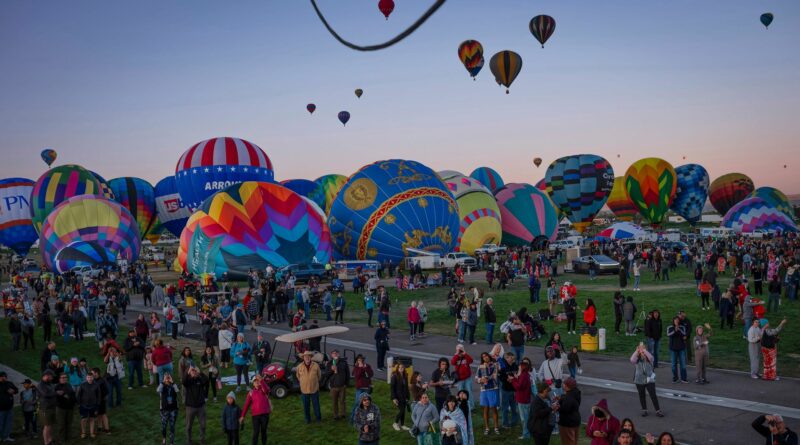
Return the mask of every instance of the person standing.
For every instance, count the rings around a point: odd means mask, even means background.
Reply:
[[[481,363],[479,367],[475,378],[480,387],[480,404],[483,409],[484,428],[484,435],[489,435],[489,415],[491,414],[494,424],[494,431],[496,435],[500,434],[498,417],[499,395],[498,374],[499,368],[488,353],[485,352],[481,354]]]
[[[456,347],[456,351],[450,362],[453,367],[453,376],[455,380],[454,384],[457,391],[464,390],[470,395],[470,408],[472,405],[472,372],[470,368],[474,360],[465,350],[463,345],[459,344]]]
[[[404,425],[405,415],[410,395],[408,376],[405,371],[405,365],[402,363],[398,363],[390,379],[390,392],[392,401],[398,411],[392,426],[396,431],[405,430],[411,429]]]
[[[663,417],[656,393],[655,382],[655,375],[653,365],[653,357],[646,349],[644,343],[640,343],[630,358],[630,362],[635,365],[634,381],[639,395],[639,399],[642,410],[642,416],[645,417],[648,415],[645,393],[646,390],[649,395],[658,417]]]
[[[20,350],[20,342],[22,334],[22,324],[18,317],[17,313],[12,313],[9,318],[8,326],[8,330],[11,337],[11,351],[15,352]],[[65,334],[65,343],[68,336],[68,334]]]
[[[205,398],[207,392],[206,385],[209,384],[206,376],[200,372],[196,366],[192,366],[183,380],[183,384],[185,392],[185,430],[188,444],[192,444],[192,431],[195,418],[197,418],[199,426],[199,436],[201,445],[205,444],[206,419]]]
[[[578,436],[581,423],[580,405],[581,401],[581,393],[574,378],[568,378],[563,381],[564,393],[559,400],[560,407],[558,419],[559,433],[561,441],[561,445],[578,445]]]
[[[143,380],[143,367],[145,352],[141,338],[134,335],[126,338],[124,348],[126,352],[126,357],[128,368],[128,389],[132,389],[134,381],[134,373],[138,378],[139,387],[145,386]]]
[[[498,370],[498,377],[500,388],[500,417],[504,428],[512,428],[519,422],[519,411],[516,404],[515,389],[512,380],[516,375],[519,369],[514,353],[509,351],[497,359]]]
[[[762,331],[760,325],[760,320],[754,319],[748,332],[748,351],[750,366],[750,372],[751,378],[756,379],[760,378],[760,354]]]
[[[239,420],[240,424],[244,422],[249,409],[251,412],[251,419],[253,424],[252,445],[257,445],[259,437],[261,438],[261,445],[267,444],[269,417],[272,409],[271,403],[269,399],[270,389],[266,382],[263,381],[259,374],[253,377],[252,388],[248,393]]]
[[[514,374],[508,374],[506,380],[513,388],[514,405],[516,406],[518,417],[521,423],[521,436],[517,439],[522,440],[526,440],[530,438],[530,432],[528,428],[528,420],[530,411],[532,388],[531,370],[528,361],[522,361]],[[506,413],[503,413],[504,421]],[[511,427],[514,423],[509,423]],[[513,416],[516,420],[517,415]],[[510,353],[512,357],[514,353]]]
[[[380,430],[381,416],[379,407],[373,403],[369,393],[362,393],[359,403],[354,416],[354,424],[358,432],[358,445],[378,445],[380,441]]]
[[[385,360],[386,354],[389,350],[389,330],[386,326],[386,321],[381,319],[374,335],[374,339],[376,344],[377,358],[377,369],[381,371],[385,371]]]
[[[623,317],[625,321],[626,327],[626,336],[635,336],[635,320],[637,309],[635,304],[634,304],[632,296],[628,296],[623,306]]]
[[[174,383],[171,374],[165,374],[163,380],[158,386],[156,391],[159,395],[162,445],[167,445],[167,435],[169,432],[169,444],[174,445],[175,427],[178,411],[178,399],[179,387]]]
[[[42,436],[44,444],[48,445],[54,442],[54,437],[53,430],[56,425],[57,409],[57,404],[58,396],[55,389],[54,380],[55,374],[50,370],[45,370],[39,383],[36,387],[40,402],[39,409],[39,416],[42,420]]]
[[[305,351],[302,356],[303,362],[298,365],[295,369],[296,376],[300,385],[301,395],[301,399],[303,406],[305,420],[306,424],[311,424],[311,415],[310,410],[312,404],[318,424],[322,421],[319,398],[319,383],[321,376],[321,370],[318,364],[312,360],[313,352],[309,351]]]
[[[488,297],[483,307],[484,313],[484,318],[486,333],[486,344],[494,344],[493,336],[494,330],[496,323],[496,313],[493,304],[493,299]]]
[[[680,322],[680,318],[675,316],[671,325],[667,328],[667,335],[669,339],[669,346],[671,357],[672,372],[673,378],[673,383],[678,383],[679,381],[683,383],[688,383],[686,372],[686,354],[687,334],[684,327]]]
[[[761,349],[764,367],[763,376],[763,380],[777,380],[781,379],[777,375],[777,347],[779,340],[779,334],[787,322],[785,317],[776,328],[771,328],[767,319],[760,319],[760,326],[762,331],[761,342]]]
[[[623,307],[625,300],[622,292],[618,291],[614,293],[613,304],[615,319],[615,333],[618,334],[620,333],[620,329],[623,318]]]
[[[534,440],[534,445],[548,445],[552,434],[555,423],[555,415],[559,409],[558,401],[552,402],[550,398],[551,386],[541,381],[536,387],[537,393],[533,400],[531,411],[528,421],[528,428]]]
[[[433,371],[429,385],[434,388],[434,393],[437,411],[440,411],[444,405],[446,400],[450,395],[450,386],[452,383],[452,378],[449,369],[449,362],[446,357],[442,357],[438,360],[437,369]]]
[[[222,429],[226,436],[228,445],[240,445],[239,427],[241,422],[243,422],[242,411],[240,407],[236,403],[236,398],[235,393],[232,391],[226,395],[226,403],[222,411]]]
[[[641,270],[641,266],[639,260],[635,260],[633,263],[633,276],[634,280],[633,289],[635,291],[640,291]]]
[[[56,442],[65,444],[70,442],[71,432],[74,410],[76,403],[76,398],[74,390],[68,381],[68,376],[62,373],[59,377],[59,382],[55,387],[55,392],[57,396],[56,403],[56,424],[58,427],[58,432],[56,436]]]
[[[23,412],[24,430],[25,434],[31,439],[36,439],[37,426],[36,411],[37,406],[39,403],[39,398],[37,389],[32,385],[32,381],[29,379],[25,379],[22,383],[23,389],[20,393],[19,398],[22,414]]]
[[[778,415],[761,415],[754,420],[751,425],[754,430],[760,435],[766,439],[766,445],[794,445],[798,443],[798,435],[786,427],[782,416]]]
[[[420,320],[418,324],[417,335],[419,337],[425,337],[425,325],[428,319],[428,312],[423,300],[417,301],[417,309],[419,313]]]
[[[78,388],[76,395],[77,403],[79,408],[81,431],[81,438],[86,439],[86,427],[88,422],[89,430],[89,435],[93,440],[95,437],[95,423],[98,411],[98,407],[101,399],[101,393],[99,385],[95,382],[93,374],[87,374],[86,379]]]
[[[601,399],[591,410],[591,414],[587,422],[586,429],[586,436],[592,439],[589,445],[612,445],[614,438],[618,435],[620,428],[620,421],[610,413],[606,399]]]
[[[333,420],[345,419],[346,410],[346,393],[350,378],[350,371],[348,366],[346,360],[340,359],[338,350],[331,351],[331,360],[328,367],[330,393],[333,406]]]
[[[373,327],[372,324],[373,315],[376,302],[375,296],[371,293],[367,293],[364,297],[364,303],[368,316],[367,322],[369,328]],[[358,398],[356,401],[356,407],[360,401]]]
[[[337,296],[334,303],[335,317],[335,324],[344,324],[343,314],[345,310],[346,302],[341,291],[337,292]]]
[[[754,311],[754,307],[763,305],[763,302],[757,302],[753,301],[752,295],[747,294],[744,298],[741,308],[742,312],[742,317],[744,321],[743,327],[744,331],[743,334],[743,338],[747,339],[747,332],[752,324],[752,320],[755,318]]]
[[[524,354],[526,331],[519,317],[515,316],[512,319],[512,323],[506,336],[507,343],[515,355],[516,361],[520,362]]]
[[[712,330],[709,324],[706,322],[704,326],[698,326],[695,328],[696,332],[693,343],[695,353],[696,383],[703,384],[711,383],[706,379],[706,372],[709,361],[708,339],[712,334]]]
[[[361,395],[365,393],[369,393],[371,390],[374,373],[370,365],[366,363],[365,357],[361,354],[357,354],[353,370],[353,375],[355,382],[355,398],[349,419],[351,424],[353,424],[355,413],[361,399]]]
[[[416,301],[411,301],[410,306],[407,312],[407,320],[409,328],[410,341],[414,341],[418,328],[420,321],[420,317]]]
[[[466,317],[464,321],[466,330],[464,340],[469,342],[470,344],[474,345],[478,344],[475,341],[475,333],[478,320],[477,304],[474,301],[469,304],[468,309],[466,313]]]
[[[110,347],[106,355],[104,360],[107,365],[105,377],[109,389],[108,408],[119,407],[122,402],[122,380],[125,376],[124,367],[118,350],[114,347]],[[114,393],[116,393],[116,405],[114,402]]]
[[[231,347],[231,354],[236,371],[237,381],[236,392],[240,392],[242,380],[246,386],[249,379],[249,365],[251,361],[252,349],[248,342],[245,341],[244,334],[240,332],[236,338],[236,342]]]
[[[423,392],[420,396],[420,400],[415,404],[412,410],[412,432],[416,431],[417,445],[425,445],[427,438],[436,433],[435,423],[438,423],[439,414],[434,404],[430,400],[427,392]],[[433,430],[431,433],[431,427]]]
[[[538,303],[540,299],[541,282],[539,278],[538,274],[534,273],[530,275],[528,284],[530,296],[530,303]]]
[[[18,393],[18,389],[13,383],[8,381],[7,373],[4,371],[0,371],[0,441],[13,441],[10,436],[13,423],[13,418],[14,396]]]

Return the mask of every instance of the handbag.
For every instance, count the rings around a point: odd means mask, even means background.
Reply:
[[[417,437],[420,433],[420,432],[419,428],[415,425],[409,431],[410,435],[413,437]]]
[[[223,386],[222,382],[220,378],[216,378],[216,386],[217,390],[221,390]]]

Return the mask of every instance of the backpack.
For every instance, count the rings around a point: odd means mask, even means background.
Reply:
[[[508,334],[510,330],[512,323],[512,322],[508,320],[501,324],[500,329],[501,333],[506,334]]]
[[[167,313],[166,318],[166,319],[170,321],[173,320],[174,316],[174,312],[172,308],[170,308]]]

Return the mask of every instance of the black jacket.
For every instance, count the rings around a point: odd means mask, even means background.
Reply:
[[[496,323],[496,314],[494,308],[488,304],[485,304],[484,307],[485,322],[488,323]]]
[[[60,384],[60,383],[55,386],[55,391],[62,391],[63,394],[57,395],[56,403],[56,407],[62,409],[74,409],[76,402],[76,396],[74,391],[71,385],[67,384]]]
[[[500,382],[501,388],[504,391],[514,391],[514,387],[508,380],[509,376],[514,377],[519,368],[516,362],[513,364],[509,365],[505,358],[501,358],[498,362],[498,367],[500,368],[498,374],[498,378]]]
[[[0,383],[0,411],[4,411],[11,410],[14,404],[14,395],[18,393],[17,387],[10,381],[6,380],[6,381]],[[11,391],[9,394],[9,389]]]
[[[42,409],[54,409],[56,406],[56,399],[55,386],[51,383],[46,383],[42,381],[36,386],[39,398],[40,405]]]
[[[553,428],[550,424],[550,416],[552,409],[538,395],[533,395],[533,400],[527,426],[529,431],[532,435],[550,435]]]
[[[581,424],[581,416],[579,411],[581,400],[581,392],[576,388],[563,394],[560,400],[559,417],[558,425],[565,427],[579,427]]]
[[[336,365],[334,365],[332,360],[329,366],[328,372],[330,376],[330,386],[333,388],[339,388],[348,386],[349,381],[350,371],[346,361],[341,358],[337,360]],[[334,373],[334,368],[338,371]]]
[[[644,325],[645,329],[645,337],[650,338],[655,340],[659,340],[662,336],[663,330],[662,321],[660,317],[658,319],[650,317],[646,320]]]
[[[766,439],[765,445],[798,445],[798,437],[796,433],[788,429],[782,434],[772,434],[769,427],[764,424],[766,419],[764,415],[761,415],[752,422],[753,429]]]
[[[407,379],[403,377],[399,377],[397,373],[393,373],[391,379],[390,388],[391,386],[391,396],[392,400],[397,400],[401,403],[407,403],[410,397],[410,393]]]
[[[145,354],[145,350],[140,341],[138,341],[138,345],[134,345],[134,340],[139,340],[139,337],[127,337],[125,341],[124,348],[126,352],[126,359],[129,361],[143,361]]]
[[[208,380],[206,375],[199,373],[197,377],[192,377],[188,375],[183,379],[183,385],[185,388],[185,404],[187,407],[198,408],[205,406],[205,398],[207,394],[207,390]]]

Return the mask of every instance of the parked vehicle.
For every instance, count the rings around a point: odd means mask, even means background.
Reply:
[[[598,274],[607,273],[615,274],[619,272],[620,267],[620,263],[605,255],[589,255],[585,256],[582,256],[572,261],[573,268],[573,272],[578,273],[589,273],[590,265],[592,264],[596,265],[596,270]]]
[[[312,263],[308,264],[291,264],[283,267],[278,270],[279,277],[282,277],[290,272],[294,275],[297,281],[309,281],[312,277],[316,277],[321,281],[326,275],[325,265],[320,263]]]
[[[342,280],[346,280],[354,278],[358,271],[369,276],[378,276],[378,271],[382,269],[382,265],[378,261],[372,260],[344,260],[335,262],[334,267],[337,277]]]
[[[77,276],[84,278],[88,277],[93,279],[98,278],[102,274],[103,270],[100,268],[96,268],[89,266],[75,266],[71,271]]]
[[[709,237],[713,239],[718,239],[732,237],[734,233],[732,229],[724,227],[714,227],[712,228],[700,228],[700,235],[705,238]]]
[[[476,255],[481,255],[485,253],[491,255],[498,253],[505,253],[507,250],[507,248],[503,246],[499,246],[495,244],[485,244],[475,250],[474,253]]]
[[[476,267],[477,263],[476,259],[464,252],[452,252],[447,254],[442,258],[442,262],[444,266],[449,268],[453,268],[459,265],[466,267]]]
[[[561,250],[566,250],[570,248],[576,247],[575,241],[571,239],[561,239],[563,240],[558,240],[554,242],[550,243],[548,248],[550,251]]]

